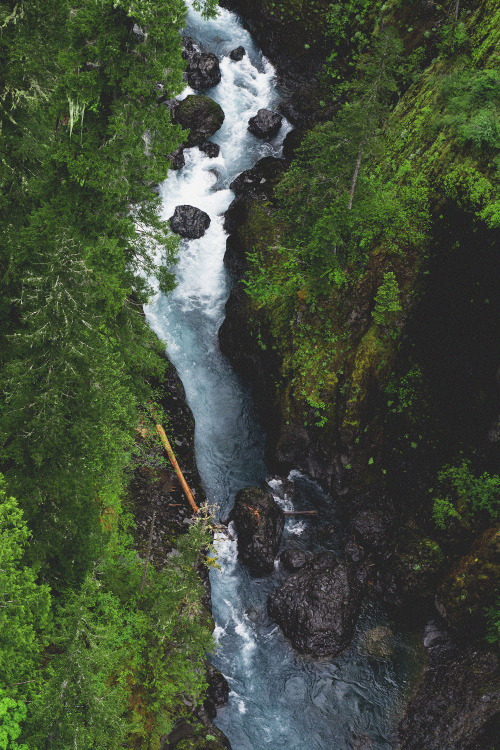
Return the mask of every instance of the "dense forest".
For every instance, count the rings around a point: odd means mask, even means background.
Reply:
[[[500,10],[497,0],[425,2],[418,0],[300,0],[224,1],[219,4],[239,10],[278,70],[290,95],[286,112],[293,123],[285,170],[274,180],[272,194],[248,194],[236,235],[246,271],[230,300],[226,347],[237,368],[250,372],[268,431],[270,457],[281,472],[297,466],[341,498],[354,519],[364,501],[373,512],[399,519],[389,543],[398,603],[412,612],[435,603],[449,626],[480,649],[500,647],[500,429],[498,419],[500,268]],[[167,177],[171,155],[187,136],[164,104],[183,90],[182,32],[187,14],[183,0],[0,0],[1,299],[0,308],[0,747],[5,750],[157,748],[179,719],[205,700],[205,657],[214,645],[198,568],[213,535],[210,517],[201,513],[175,541],[177,554],[149,567],[139,545],[130,486],[136,465],[156,469],[163,459],[152,435],[157,415],[167,428],[164,346],[147,326],[143,312],[154,274],[168,294],[179,241],[160,218],[157,185]],[[284,39],[294,39],[294,57],[279,61]],[[208,17],[217,12],[217,0],[194,3]],[[370,549],[370,533],[356,528],[357,539]]]

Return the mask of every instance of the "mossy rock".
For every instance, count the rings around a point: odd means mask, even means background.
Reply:
[[[452,627],[463,632],[480,637],[486,633],[485,609],[494,604],[500,576],[500,525],[486,530],[472,547],[470,553],[462,557],[440,586],[437,596],[438,608],[441,614]]]
[[[189,130],[189,134],[186,144],[189,147],[202,144],[211,136],[220,129],[224,121],[225,117],[224,113],[219,104],[209,97],[202,95],[189,95],[183,100],[177,103],[172,110],[172,118],[173,122],[180,125],[187,130]]]
[[[428,537],[419,537],[415,535],[409,537],[407,541],[401,548],[395,564],[396,573],[402,584],[402,589],[407,595],[419,597],[426,597],[436,581],[442,574],[446,558],[439,544],[434,540]]]

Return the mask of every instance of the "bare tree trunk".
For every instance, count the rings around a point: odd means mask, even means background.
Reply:
[[[354,172],[352,179],[348,206],[348,210],[351,210],[352,206],[355,189],[361,163],[365,141],[365,138],[363,138],[362,142],[361,142]]]

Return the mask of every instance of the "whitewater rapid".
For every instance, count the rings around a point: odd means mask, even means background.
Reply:
[[[195,418],[195,444],[198,468],[209,500],[221,518],[226,517],[238,488],[265,483],[264,437],[255,415],[251,397],[219,350],[217,333],[224,316],[224,307],[231,287],[223,262],[227,236],[223,228],[223,214],[235,196],[228,187],[235,176],[266,155],[280,156],[282,143],[291,126],[285,121],[278,135],[271,142],[260,141],[247,131],[248,119],[261,108],[276,108],[279,102],[274,71],[235,14],[220,8],[218,18],[204,21],[190,6],[186,33],[221,59],[221,83],[205,93],[220,104],[225,114],[224,126],[210,139],[220,145],[220,156],[210,159],[196,147],[185,151],[186,166],[175,172],[160,186],[163,218],[169,219],[177,205],[190,204],[208,213],[212,222],[203,239],[182,241],[176,270],[177,286],[167,299],[158,291],[145,310],[150,325],[167,344],[167,353],[184,384],[187,400]],[[236,542],[220,538],[217,543],[220,571],[211,572],[213,611],[218,648],[212,660],[227,678],[231,690],[229,706],[219,711],[215,722],[228,737],[234,750],[342,750],[361,746],[375,750],[391,748],[390,732],[412,654],[404,639],[394,636],[394,658],[389,661],[373,661],[359,653],[356,644],[340,658],[316,660],[296,653],[266,613],[267,596],[286,575],[278,562],[273,576],[253,579],[237,559]],[[292,472],[290,487],[277,478],[268,485],[285,509],[314,507],[321,509],[321,523],[330,530],[323,542],[315,521],[287,519],[283,544],[316,549],[336,549],[337,519],[328,498],[308,479]],[[384,621],[381,613],[368,605],[360,619],[359,631]],[[228,53],[241,44],[247,53],[239,63],[231,60]],[[188,86],[179,99],[194,93]]]

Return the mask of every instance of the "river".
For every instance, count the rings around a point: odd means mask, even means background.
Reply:
[[[190,7],[186,32],[207,50],[215,52],[221,61],[222,81],[206,93],[220,104],[225,113],[225,122],[212,140],[221,146],[220,156],[211,160],[196,147],[185,151],[186,165],[160,186],[165,220],[171,216],[176,205],[191,204],[204,210],[211,216],[211,225],[203,238],[182,242],[176,269],[177,287],[167,298],[158,292],[146,309],[147,320],[158,335],[168,342],[167,353],[182,380],[196,424],[195,444],[198,467],[210,503],[220,518],[226,517],[237,490],[245,486],[265,484],[264,438],[253,409],[252,398],[219,350],[217,336],[231,284],[223,264],[226,239],[222,217],[234,196],[228,186],[235,176],[266,155],[280,156],[283,138],[291,127],[285,122],[275,139],[263,143],[247,131],[248,119],[261,108],[275,108],[279,101],[272,65],[265,59],[235,14],[221,8],[217,19],[205,20]],[[228,706],[219,711],[215,723],[228,737],[234,750],[350,750],[354,748],[380,750],[394,747],[391,735],[416,655],[407,638],[393,631],[390,654],[381,659],[365,655],[358,645],[362,632],[387,621],[377,606],[368,603],[363,610],[352,647],[336,659],[316,659],[296,653],[266,613],[267,596],[286,575],[278,562],[272,576],[254,579],[237,560],[236,542],[217,540],[220,570],[211,572],[213,610],[218,648],[212,660],[228,679],[231,692]],[[282,546],[336,550],[338,522],[332,502],[313,482],[293,471],[288,482],[272,478],[269,484],[279,503],[287,509],[319,508],[321,521],[287,519]],[[228,53],[241,44],[247,53],[240,62],[231,61]],[[195,92],[187,87],[180,99]]]

